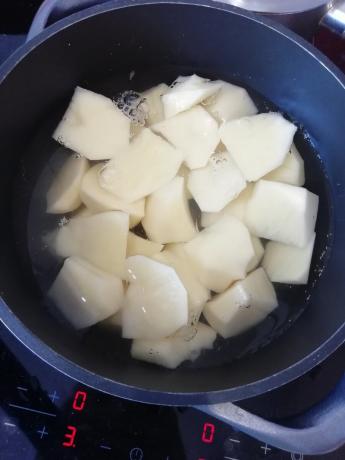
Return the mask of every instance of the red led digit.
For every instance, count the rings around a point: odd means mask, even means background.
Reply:
[[[73,426],[67,426],[67,428],[68,432],[64,434],[65,440],[62,444],[65,447],[73,447],[74,449],[75,445],[74,442],[76,434],[77,434],[77,428]]]
[[[75,394],[75,395],[72,407],[76,410],[78,411],[82,411],[84,409],[87,397],[87,393],[83,391],[77,391]]]
[[[215,429],[215,425],[210,423],[204,423],[202,437],[202,442],[210,444],[213,443],[214,439]]]

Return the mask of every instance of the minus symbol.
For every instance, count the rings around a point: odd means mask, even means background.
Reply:
[[[12,427],[16,427],[16,425],[12,423],[8,422],[4,422],[4,425],[7,426]]]
[[[23,391],[28,391],[28,389],[24,387],[17,386],[17,389]]]
[[[103,449],[110,450],[112,450],[112,448],[108,446],[102,445],[98,446]]]
[[[231,457],[225,456],[224,459],[227,460],[240,460],[232,457]]]
[[[241,441],[237,439],[230,438],[230,441],[236,443],[240,443]]]

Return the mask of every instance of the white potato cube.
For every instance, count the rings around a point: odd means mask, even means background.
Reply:
[[[198,358],[203,349],[212,349],[216,336],[216,332],[211,328],[205,324],[199,323],[195,330],[193,338],[175,337],[171,337],[159,340],[134,340],[131,349],[131,356],[136,359],[144,361],[166,367],[170,369],[174,369],[184,361],[190,360],[193,361]]]
[[[277,298],[274,289],[265,272],[261,267],[250,274],[243,280],[236,283],[223,293],[215,297],[207,303],[203,312],[205,317],[208,322],[222,337],[227,338],[237,335],[252,327],[260,322],[278,306]]]
[[[163,249],[163,245],[140,237],[130,231],[128,235],[127,248],[127,257],[138,255],[143,255],[149,257],[154,256],[152,255],[159,253]]]
[[[49,291],[49,296],[62,314],[76,329],[82,329],[93,325],[109,317],[114,314],[121,308],[123,300],[123,287],[122,280],[93,266],[86,261],[76,257],[71,257],[66,259],[61,270]]]
[[[247,183],[246,187],[240,194],[237,198],[233,200],[227,205],[221,211],[217,213],[211,213],[203,212],[201,216],[201,223],[202,227],[207,227],[213,224],[224,216],[229,215],[233,216],[242,221],[244,221],[245,210],[250,197],[254,187],[254,183]]]
[[[258,266],[262,259],[265,251],[262,243],[260,239],[256,237],[251,235],[251,240],[255,254],[253,258],[250,262],[247,268],[247,272],[251,272],[253,270]]]
[[[294,135],[297,129],[295,125],[288,121],[280,113],[264,113],[227,122],[220,127],[220,135],[222,141],[232,156],[245,177],[249,181],[256,181],[271,171],[279,167],[284,161],[292,143]]]
[[[302,158],[294,144],[292,144],[291,148],[284,161],[282,165],[276,169],[267,174],[264,178],[266,180],[276,181],[298,186],[303,186],[305,182],[304,160]]]
[[[169,89],[162,97],[162,100],[164,108],[165,118],[170,118],[178,114],[191,108],[217,92],[221,87],[221,82],[211,82],[208,80],[194,74],[188,77],[179,77]]]
[[[98,164],[91,167],[82,180],[80,194],[82,202],[94,213],[112,210],[119,210],[129,214],[130,224],[130,228],[136,226],[142,219],[145,213],[145,199],[143,198],[131,203],[126,202],[116,197],[115,195],[101,187],[99,181],[101,169],[105,166],[102,164]]]
[[[69,106],[53,135],[54,139],[83,156],[91,160],[103,160],[112,158],[118,149],[122,149],[129,145],[130,129],[130,120],[115,105],[112,100],[104,96],[82,88],[77,86]]]
[[[203,286],[198,279],[186,255],[182,244],[175,244],[167,246],[164,251],[154,256],[155,259],[172,267],[182,282],[188,294],[188,303],[189,313],[188,324],[193,325],[198,322],[204,306],[207,301],[210,297],[210,293],[208,289]]]
[[[74,211],[81,205],[80,190],[82,180],[89,166],[88,160],[82,157],[78,158],[71,156],[66,161],[56,176],[47,193],[47,213],[64,213]]]
[[[187,186],[190,169],[184,164],[182,164],[177,174],[179,176],[184,178],[184,180],[186,196],[188,200],[193,198]]]
[[[114,329],[118,331],[121,330],[122,326],[122,310],[121,308],[118,312],[106,319],[103,323],[103,325],[109,328]]]
[[[266,246],[265,255],[262,264],[272,282],[275,282],[291,284],[307,284],[308,280],[311,262],[315,239],[315,232],[311,239],[305,247],[301,248],[280,243],[274,242],[269,242]]]
[[[164,118],[164,110],[162,101],[161,96],[167,92],[169,88],[164,82],[158,85],[147,90],[142,93],[142,95],[145,99],[145,103],[147,107],[148,111],[148,116],[146,122],[148,126],[150,126],[163,120]]]
[[[257,114],[258,111],[254,103],[245,89],[241,87],[225,82],[221,82],[222,84],[220,90],[215,95],[210,97],[209,104],[207,100],[205,105],[207,109],[219,122],[223,122]]]
[[[100,183],[101,187],[127,202],[132,202],[140,199],[154,192],[174,178],[181,165],[183,158],[183,154],[166,141],[159,136],[155,135],[150,129],[146,128],[141,131],[132,141],[128,148],[118,152],[113,159],[106,164],[100,175]]]
[[[229,154],[226,152],[222,153],[217,153],[212,155],[207,165],[203,168],[197,169],[190,172],[188,180],[188,188],[198,205],[201,211],[208,212],[219,212],[231,201],[238,196],[241,191],[246,187],[246,182],[241,172]]]
[[[251,234],[286,244],[300,247],[304,247],[310,240],[314,231],[318,208],[318,196],[301,187],[298,187],[283,183],[261,180],[255,186],[251,197],[247,204],[245,220]]]
[[[211,155],[216,148],[220,140],[217,123],[211,115],[199,105],[191,109],[152,126],[152,130],[161,135],[184,154],[184,161],[190,169],[200,168],[206,165]]]
[[[178,277],[174,269],[144,256],[135,256],[127,258],[126,264],[129,284],[125,297],[122,319],[122,333],[124,338],[159,339],[172,335],[180,328],[187,324],[188,320],[188,308],[187,293],[181,281]]]
[[[54,245],[56,254],[63,257],[78,256],[88,261],[100,269],[122,278],[125,276],[124,267],[126,252],[129,223],[128,214],[120,211],[110,211],[97,214],[87,217],[75,217],[70,219],[69,222],[58,230],[55,239]]]
[[[185,244],[184,248],[201,283],[207,288],[216,292],[222,292],[234,281],[245,278],[247,267],[254,256],[254,251],[249,232],[243,223],[234,217],[230,216],[226,216],[201,232],[192,240]]]
[[[150,240],[160,243],[175,243],[188,241],[194,237],[197,232],[191,215],[185,190],[184,178],[177,176],[170,182],[150,195],[146,201],[145,216],[141,222]]]

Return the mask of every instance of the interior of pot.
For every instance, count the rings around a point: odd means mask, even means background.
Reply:
[[[65,28],[37,46],[17,64],[0,86],[1,154],[0,185],[1,233],[0,292],[7,304],[26,326],[46,344],[63,356],[94,373],[118,382],[146,389],[179,393],[210,392],[244,386],[280,372],[301,360],[317,349],[343,326],[345,315],[343,301],[345,286],[344,261],[345,217],[345,182],[343,122],[345,118],[345,91],[340,81],[310,53],[290,38],[255,20],[225,8],[163,3],[108,10]],[[49,283],[49,274],[57,268],[42,264],[39,276],[33,276],[32,257],[40,246],[41,228],[35,226],[45,208],[44,193],[38,193],[33,203],[32,198],[41,170],[57,147],[51,137],[52,131],[60,119],[76,84],[111,96],[126,88],[142,90],[162,81],[171,82],[177,75],[194,73],[237,83],[248,88],[262,111],[278,109],[301,126],[295,141],[306,163],[307,188],[320,196],[316,246],[313,258],[313,267],[308,286],[278,288],[280,305],[276,313],[267,318],[258,328],[232,340],[218,342],[214,350],[203,353],[197,361],[172,371],[132,360],[128,353],[128,347],[112,333],[107,335],[95,328],[81,338],[53,318],[45,307],[37,280]],[[136,75],[130,82],[129,75],[134,69]]]

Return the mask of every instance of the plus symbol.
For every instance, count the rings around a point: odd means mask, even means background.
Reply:
[[[54,391],[53,393],[49,395],[49,397],[54,404],[55,400],[61,399],[60,398],[57,394],[55,390]]]
[[[37,430],[37,433],[40,434],[40,439],[43,439],[44,436],[48,435],[48,431],[47,433],[46,428],[44,425],[43,428],[41,430]]]

